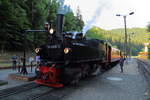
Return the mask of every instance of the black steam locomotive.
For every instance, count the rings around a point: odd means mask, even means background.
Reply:
[[[36,49],[36,52],[39,57],[40,55],[40,63],[37,69],[36,70],[37,78],[36,83],[39,84],[43,84],[49,86],[57,87],[61,87],[65,84],[73,83],[73,84],[78,82],[81,78],[86,77],[90,75],[96,75],[101,72],[102,69],[108,69],[110,64],[118,61],[121,55],[121,53],[118,49],[112,48],[110,44],[105,41],[96,39],[86,39],[86,37],[84,37],[82,33],[78,33],[74,36],[71,32],[69,33],[62,33],[63,18],[63,14],[58,14],[57,17],[56,27],[56,31],[52,34],[51,34],[49,43],[46,44],[41,46],[41,47]],[[50,30],[51,29],[47,30],[50,31]]]

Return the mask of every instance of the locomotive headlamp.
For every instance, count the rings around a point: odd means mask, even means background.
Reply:
[[[40,49],[41,48],[36,48],[35,51],[37,53],[39,53]]]
[[[50,28],[49,31],[50,34],[53,34],[54,33],[54,29],[52,28]]]
[[[65,48],[64,51],[65,54],[68,54],[71,49],[69,48]]]

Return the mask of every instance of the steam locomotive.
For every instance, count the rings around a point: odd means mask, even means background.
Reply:
[[[38,84],[42,84],[48,86],[57,87],[62,87],[67,84],[71,84],[69,83],[75,84],[82,78],[87,77],[91,75],[97,75],[103,70],[109,69],[111,64],[118,61],[119,60],[121,55],[121,51],[117,49],[112,47],[109,43],[103,40],[93,39],[86,39],[83,35],[82,33],[76,33],[75,37],[72,32],[64,33],[62,31],[63,20],[63,16],[62,13],[57,15],[56,24],[56,32],[50,35],[50,39],[49,43],[46,44],[41,46],[41,47],[36,49],[36,55],[40,57],[40,61],[39,65],[36,69],[36,73],[37,79],[34,81]],[[49,27],[49,31],[51,30]],[[51,33],[54,31],[50,32]]]

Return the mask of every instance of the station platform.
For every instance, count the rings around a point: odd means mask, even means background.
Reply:
[[[66,96],[61,100],[150,100],[150,93],[149,89],[150,89],[149,85],[146,81],[144,77],[140,71],[138,67],[137,59],[128,59],[128,61],[126,62],[124,62],[124,71],[122,74],[120,71],[120,66],[119,64],[114,67],[108,71],[103,74],[96,77],[92,79],[92,81],[87,80],[82,83],[79,84],[80,88],[75,91],[68,96]]]
[[[150,89],[149,85],[146,81],[144,77],[140,71],[138,67],[137,59],[126,59],[129,61],[125,61],[124,64],[124,69],[123,73],[120,72],[120,68],[119,64],[114,67],[108,71],[98,76],[83,80],[80,81],[77,87],[70,87],[75,89],[70,89],[67,95],[60,99],[58,100],[150,100]],[[9,82],[7,83],[9,84],[0,86],[0,90],[6,88],[12,87],[14,86],[24,84],[29,82],[24,81],[14,80],[7,76],[12,73],[16,73],[15,71],[9,70],[0,70],[0,79],[5,81],[5,80]],[[32,91],[29,92],[27,92],[32,94]],[[46,99],[48,100],[50,98]]]
[[[32,80],[34,80],[35,76],[34,69],[35,71],[34,67],[32,73],[30,69],[31,68],[27,68],[27,70],[29,74],[25,75],[20,74],[16,68],[16,70],[8,69],[1,69],[0,72],[0,90],[13,87],[21,85],[32,82]]]

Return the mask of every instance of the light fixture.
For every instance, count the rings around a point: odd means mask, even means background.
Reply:
[[[54,33],[54,29],[52,28],[50,28],[49,31],[50,34],[53,34]]]
[[[36,48],[35,51],[35,53],[39,53],[40,49],[41,48]]]
[[[65,48],[64,51],[65,54],[68,54],[71,49],[69,48]]]

